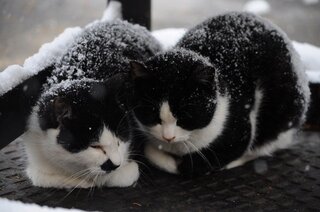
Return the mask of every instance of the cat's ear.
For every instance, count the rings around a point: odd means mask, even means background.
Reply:
[[[142,63],[137,61],[130,61],[130,70],[132,79],[134,80],[138,78],[147,76],[148,74],[146,66]]]
[[[58,97],[55,98],[53,102],[53,107],[55,115],[56,118],[59,123],[61,123],[63,119],[68,118],[70,119],[72,114],[72,109],[71,104],[69,100],[63,97],[58,96]]]

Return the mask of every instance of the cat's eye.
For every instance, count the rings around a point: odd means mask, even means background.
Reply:
[[[99,145],[90,145],[90,147],[97,149],[101,148],[101,146]]]
[[[95,144],[97,145],[90,145],[90,147],[95,149],[100,150],[105,154],[106,154],[106,152],[101,145]]]

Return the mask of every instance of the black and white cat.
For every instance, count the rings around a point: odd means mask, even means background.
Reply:
[[[305,74],[299,59],[288,38],[280,29],[269,22],[251,14],[233,12],[211,18],[189,30],[173,49],[160,53],[149,59],[143,64],[136,62],[131,62],[131,69],[134,80],[135,92],[134,96],[135,116],[140,128],[149,139],[145,148],[145,154],[150,161],[160,168],[169,172],[188,175],[204,173],[225,168],[230,168],[241,165],[259,156],[268,155],[277,149],[287,147],[292,141],[292,137],[302,124],[308,104],[310,94]]]
[[[136,182],[139,176],[139,169],[137,163],[130,159],[131,143],[131,136],[124,96],[130,74],[129,60],[143,61],[153,55],[161,49],[158,43],[144,27],[118,20],[110,22],[96,22],[86,27],[59,61],[48,68],[52,70],[52,75],[48,78],[41,95],[31,114],[27,131],[24,138],[28,158],[27,175],[35,186],[50,187],[71,188],[75,187],[86,188],[96,186],[129,186]]]

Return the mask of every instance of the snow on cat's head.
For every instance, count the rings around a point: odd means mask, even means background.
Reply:
[[[75,80],[73,81],[65,81],[53,87],[42,96],[31,118],[29,130],[37,132],[45,138],[36,144],[43,154],[43,159],[49,161],[50,164],[66,173],[70,175],[80,172],[88,172],[85,176],[89,181],[94,180],[93,185],[104,185],[108,179],[108,175],[118,168],[127,164],[130,144],[129,137],[129,127],[126,119],[125,111],[120,107],[116,96],[118,92],[117,79],[112,82],[104,83],[91,80]]]
[[[153,136],[157,139],[166,142],[171,143],[187,141],[195,130],[201,129],[207,126],[212,119],[215,108],[215,100],[216,96],[213,67],[206,58],[198,56],[190,51],[182,49],[177,49],[162,53],[151,58],[144,64],[136,62],[131,62],[131,70],[134,81],[134,88],[135,92],[133,100],[133,104],[135,116],[140,126],[140,128]]]

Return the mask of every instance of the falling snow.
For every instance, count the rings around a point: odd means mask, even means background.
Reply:
[[[255,172],[259,174],[265,174],[268,170],[268,165],[266,161],[262,159],[258,159],[254,161],[253,164]]]

